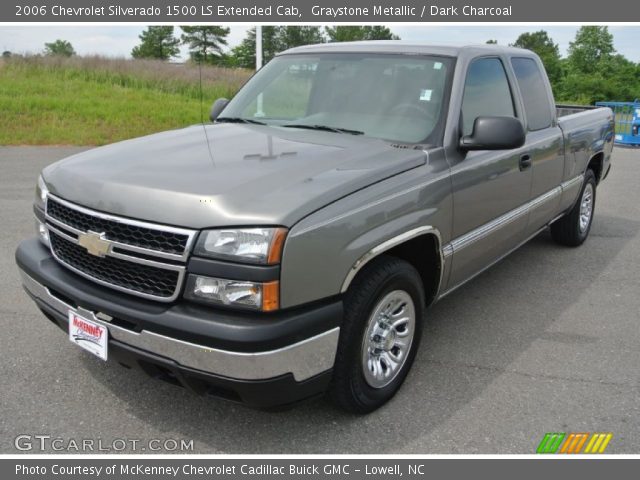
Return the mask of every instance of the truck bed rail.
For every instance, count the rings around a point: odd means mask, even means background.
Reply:
[[[560,104],[556,104],[557,117],[561,117],[570,115],[584,111],[599,108],[599,107],[588,105],[578,105]]]

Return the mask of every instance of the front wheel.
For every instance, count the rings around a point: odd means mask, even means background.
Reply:
[[[568,246],[575,247],[580,245],[585,241],[589,234],[591,228],[595,206],[596,194],[596,178],[594,172],[589,169],[586,173],[579,199],[570,212],[560,219],[551,225],[551,231],[552,237],[557,243]]]
[[[397,392],[404,380],[414,360],[421,337],[425,301],[420,275],[410,263],[396,258],[383,256],[374,260],[360,273],[345,296],[345,320],[341,331],[332,382],[329,393],[335,404],[344,409],[356,413],[368,413],[382,406]]]

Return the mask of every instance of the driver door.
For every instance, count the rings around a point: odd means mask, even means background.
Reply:
[[[525,239],[528,218],[525,205],[530,199],[532,183],[531,167],[522,168],[522,160],[528,155],[526,143],[523,147],[511,150],[457,152],[458,157],[450,159],[453,197],[453,216],[451,249],[453,256],[449,288],[454,288],[483,270],[492,263],[517,246]],[[500,57],[483,57],[475,60],[468,66],[461,109],[463,136],[471,133],[475,119],[479,116],[518,116],[518,108],[515,101],[507,72]]]

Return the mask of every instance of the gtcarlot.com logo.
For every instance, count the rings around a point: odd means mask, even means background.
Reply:
[[[160,439],[150,439],[116,438],[108,440],[97,438],[66,438],[40,434],[22,434],[14,438],[14,446],[18,451],[61,452],[75,453],[94,452],[106,452],[139,451],[159,452],[194,451],[194,440],[174,439],[170,438]]]
[[[614,435],[610,433],[546,433],[535,452],[539,454],[552,454],[556,453],[567,454],[600,454],[604,453]]]

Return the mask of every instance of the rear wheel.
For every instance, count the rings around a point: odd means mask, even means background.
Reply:
[[[596,196],[596,178],[594,172],[589,169],[586,173],[581,192],[578,200],[570,212],[560,219],[551,225],[551,230],[552,238],[558,243],[563,245],[575,247],[580,245],[585,241],[589,234],[592,225]]]
[[[392,398],[403,382],[414,360],[421,336],[425,301],[420,276],[413,266],[404,260],[382,256],[374,260],[362,270],[345,296],[345,320],[341,330],[332,383],[329,392],[334,403],[345,410],[357,413],[368,413],[378,408]]]

